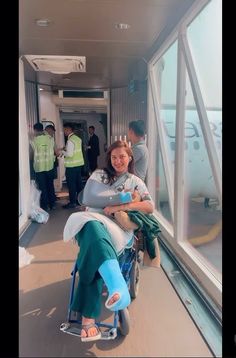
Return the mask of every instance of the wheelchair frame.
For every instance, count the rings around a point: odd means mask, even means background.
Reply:
[[[138,293],[139,283],[139,265],[138,265],[140,261],[138,252],[140,248],[139,249],[138,241],[141,238],[134,235],[134,240],[132,248],[126,248],[123,252],[118,258],[119,264],[123,275],[129,289],[131,298],[136,298]],[[107,329],[101,332],[101,338],[99,339],[106,340],[115,339],[117,336],[118,322],[119,324],[120,333],[125,336],[129,333],[130,327],[130,320],[128,308],[114,312],[113,324],[111,324],[100,322],[95,322],[99,328],[105,328]],[[77,271],[77,267],[76,262],[73,269],[71,273],[72,279],[70,294],[69,309],[68,307],[67,321],[59,326],[62,332],[80,337],[81,333],[81,329],[75,325],[81,325],[81,317],[78,318],[78,313],[74,311],[74,314],[77,315],[77,319],[72,319],[72,314],[71,305],[73,300],[74,294],[76,275]]]

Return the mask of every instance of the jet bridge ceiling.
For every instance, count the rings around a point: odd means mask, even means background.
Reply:
[[[146,76],[146,61],[157,45],[158,37],[169,31],[195,0],[49,0],[19,0],[19,49],[20,55],[47,55],[86,56],[86,73],[70,73],[66,75],[38,71],[35,75],[40,83],[50,85],[50,89],[65,88],[105,88],[126,86],[131,78],[144,80]],[[46,19],[50,21],[47,27],[36,26],[37,19]],[[119,23],[124,23],[131,26],[126,30],[120,30],[115,27]],[[26,65],[26,76],[30,77],[31,67]]]

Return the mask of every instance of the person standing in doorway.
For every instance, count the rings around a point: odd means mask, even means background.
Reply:
[[[38,186],[39,190],[41,190],[40,203],[40,207],[44,210],[53,209],[55,205],[55,196],[54,189],[53,180],[54,150],[53,143],[49,136],[44,133],[43,129],[43,125],[40,123],[36,123],[33,128],[34,128],[34,138],[31,142],[32,153],[33,159],[33,165],[35,173],[35,179]]]
[[[128,137],[132,144],[132,148],[134,159],[134,171],[135,175],[136,175],[144,181],[146,177],[148,165],[149,156],[148,149],[146,145],[144,137],[145,133],[145,125],[143,120],[139,120],[135,121],[130,121],[129,126]]]
[[[45,133],[49,135],[53,143],[54,153],[54,164],[53,171],[54,173],[53,178],[54,180],[57,179],[58,160],[57,156],[59,155],[59,153],[56,146],[55,139],[55,131],[56,131],[54,126],[52,125],[47,125],[45,128]],[[54,190],[54,194],[55,200],[56,202],[57,198],[55,194],[55,187]]]
[[[97,159],[100,154],[99,145],[99,140],[98,136],[94,133],[95,131],[95,127],[93,126],[89,126],[89,133],[90,137],[88,143],[87,150],[89,164],[89,168],[90,172],[92,172],[97,169]]]
[[[77,197],[79,193],[83,188],[81,174],[81,168],[84,164],[84,159],[82,151],[82,143],[81,138],[74,134],[73,129],[73,124],[69,123],[64,123],[64,134],[68,138],[65,149],[61,151],[64,156],[64,160],[66,171],[65,173],[69,192],[69,196],[70,202],[62,207],[66,209],[77,207],[76,206],[78,202]]]

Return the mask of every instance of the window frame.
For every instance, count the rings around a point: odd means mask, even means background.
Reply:
[[[205,143],[211,168],[220,202],[222,199],[222,185],[221,168],[217,154],[212,133],[193,62],[186,34],[187,28],[210,1],[211,0],[202,0],[193,4],[178,24],[162,44],[148,63],[148,144],[151,151],[154,147],[157,134],[160,142],[160,146],[162,153],[163,164],[169,198],[169,204],[171,209],[173,222],[173,228],[163,217],[159,211],[155,210],[155,215],[159,221],[163,236],[171,246],[177,255],[186,266],[202,285],[204,289],[211,297],[218,307],[222,308],[222,275],[189,243],[184,240],[183,230],[184,218],[183,202],[184,190],[183,184],[184,174],[184,136],[185,114],[185,100],[186,70],[188,74]],[[160,106],[158,94],[158,88],[154,74],[153,68],[169,48],[176,40],[178,45],[177,58],[177,89],[176,112],[176,140],[174,182],[174,187],[170,179],[170,160],[162,121],[160,119]],[[155,159],[152,155],[148,172],[148,183],[151,195],[155,198]],[[156,124],[158,133],[153,133],[154,124]]]

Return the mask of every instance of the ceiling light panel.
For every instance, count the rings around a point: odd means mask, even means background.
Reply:
[[[83,56],[58,56],[32,55],[26,55],[25,57],[29,62],[36,72],[37,71],[45,71],[50,72],[56,74],[67,74],[73,72],[86,72],[86,58]]]
[[[50,26],[48,25],[52,22],[48,19],[36,19],[35,21],[36,25],[41,27],[45,27]]]
[[[126,30],[130,28],[130,25],[125,23],[116,23],[115,26],[117,29],[122,30]]]

